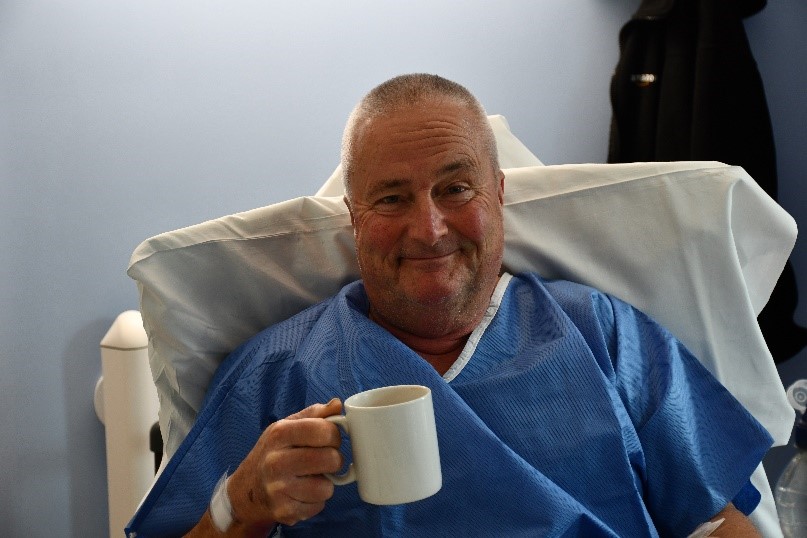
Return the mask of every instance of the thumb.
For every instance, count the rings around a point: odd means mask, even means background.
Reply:
[[[300,411],[289,416],[288,419],[315,418],[324,418],[328,416],[339,414],[342,412],[342,403],[338,398],[334,398],[325,404],[317,403],[305,408]]]

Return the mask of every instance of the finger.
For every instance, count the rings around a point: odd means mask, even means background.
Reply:
[[[265,476],[281,478],[286,477],[304,477],[338,472],[342,468],[343,458],[340,452],[334,448],[293,448],[268,454],[265,461]]]
[[[337,448],[341,443],[341,437],[338,429],[334,423],[318,418],[302,418],[293,420],[285,419],[270,425],[267,431],[271,441],[271,445],[277,448],[304,447],[330,447]]]
[[[323,503],[328,500],[333,496],[335,489],[334,484],[328,479],[321,475],[302,477],[290,484],[286,491],[288,497],[300,503],[307,504],[312,504]]]
[[[342,412],[342,403],[338,398],[334,398],[325,404],[317,403],[312,405],[302,410],[287,417],[288,419],[311,418],[324,418],[333,415],[338,414]]]
[[[278,507],[273,518],[274,521],[286,526],[292,526],[299,522],[313,517],[323,510],[325,506],[325,502],[315,503],[302,503],[294,501],[289,498],[287,502]]]
[[[287,525],[293,525],[299,521],[311,518],[324,509],[326,501],[332,497],[335,487],[331,481],[321,476],[300,477],[292,481],[283,483],[281,489],[276,489],[267,484],[267,497],[276,499],[274,503],[274,521]]]

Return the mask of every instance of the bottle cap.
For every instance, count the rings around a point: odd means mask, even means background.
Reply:
[[[807,406],[807,379],[802,379],[796,381],[788,387],[786,392],[788,400],[792,407],[797,411],[801,413],[804,413]]]
[[[800,416],[795,426],[793,433],[796,446],[801,449],[807,449],[807,414],[805,410],[807,407],[807,380],[803,379],[795,382],[789,386],[786,392],[788,400],[791,405]]]

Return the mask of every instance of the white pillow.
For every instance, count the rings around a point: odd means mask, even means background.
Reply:
[[[582,282],[618,296],[650,314],[679,337],[771,433],[779,444],[787,443],[793,416],[777,373],[756,321],[796,240],[795,222],[739,167],[697,162],[608,165],[596,164],[526,167],[505,169],[505,268],[512,273],[533,269],[543,275]],[[128,273],[138,284],[153,376],[160,396],[160,422],[168,456],[173,453],[190,428],[203,399],[209,381],[218,364],[236,346],[255,333],[332,294],[358,276],[350,218],[340,197],[303,197],[156,236],[142,243],[132,256]]]

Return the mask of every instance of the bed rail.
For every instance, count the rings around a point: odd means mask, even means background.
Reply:
[[[147,350],[148,342],[139,311],[125,311],[118,316],[100,343],[102,366],[102,376],[97,382],[94,401],[97,415],[105,427],[110,536],[120,536],[154,480],[154,456],[150,447],[150,431],[158,416],[158,397],[151,375]]]

